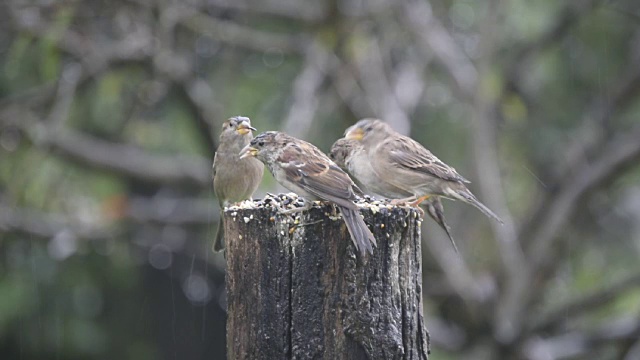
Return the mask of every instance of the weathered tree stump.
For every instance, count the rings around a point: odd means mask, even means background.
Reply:
[[[330,204],[316,205],[310,210],[292,215],[278,213],[281,206],[301,206],[293,194],[268,196],[259,201],[243,203],[225,211],[228,316],[227,329],[228,359],[424,359],[428,358],[429,336],[422,321],[420,221],[417,210],[366,203],[362,212],[378,243],[372,256],[358,257],[342,219],[335,216],[335,211]]]

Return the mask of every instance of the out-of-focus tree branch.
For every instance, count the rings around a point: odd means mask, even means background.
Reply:
[[[386,65],[381,54],[386,51],[381,48],[381,43],[372,36],[370,36],[366,47],[366,51],[361,56],[357,57],[353,63],[358,73],[365,95],[372,107],[379,116],[387,122],[391,123],[394,129],[399,132],[406,135],[410,134],[411,122],[408,114],[402,107],[397,100],[395,92],[387,76]]]
[[[449,240],[443,237],[438,241],[429,241],[425,244],[434,255],[434,259],[440,266],[449,286],[465,303],[471,309],[476,308],[495,295],[494,289],[488,289],[483,283],[478,280],[462,257],[453,249]]]
[[[404,8],[404,13],[412,27],[414,35],[419,38],[454,81],[460,95],[468,99],[476,98],[476,116],[472,122],[474,133],[474,151],[482,192],[488,200],[488,204],[499,212],[505,221],[505,227],[494,226],[494,230],[499,240],[499,248],[507,280],[507,292],[518,292],[518,288],[528,283],[524,255],[517,240],[515,226],[512,220],[503,194],[497,156],[495,125],[490,119],[497,99],[486,99],[485,94],[478,92],[478,71],[442,24],[432,16],[427,4],[422,2],[407,2]],[[500,301],[497,306],[498,316],[497,321],[510,329],[499,330],[498,333],[510,333],[512,320],[509,314],[503,313],[503,305]],[[484,51],[485,63],[484,71],[488,71],[492,53],[486,43],[495,36],[487,29],[483,35],[485,43],[482,47]],[[487,25],[495,24],[496,19],[488,16]],[[497,8],[488,12],[495,13]]]
[[[113,213],[108,214],[98,223],[77,220],[75,216],[56,213],[48,213],[36,210],[16,207],[0,202],[0,230],[5,233],[16,233],[36,236],[42,238],[50,238],[66,230],[78,238],[94,240],[106,239],[116,236],[117,232],[110,221],[124,220],[142,224],[153,223],[161,225],[188,226],[206,226],[216,223],[220,217],[211,209],[214,202],[206,199],[190,198],[174,198],[159,196],[150,198],[136,197],[124,199],[117,214]]]
[[[500,250],[512,249],[501,256],[505,262],[506,275],[511,278],[506,285],[505,295],[497,306],[499,323],[505,326],[497,328],[498,334],[513,334],[516,338],[521,319],[518,313],[527,306],[526,302],[527,296],[518,296],[524,293],[530,294],[531,289],[530,284],[531,275],[543,260],[550,244],[559,228],[557,221],[560,217],[566,218],[584,192],[580,191],[568,209],[559,217],[546,216],[538,225],[537,233],[542,235],[535,236],[535,240],[530,241],[538,250],[534,251],[532,268],[528,268],[526,260],[516,240],[520,237],[509,216],[505,216],[508,226],[496,230],[501,243]],[[416,37],[421,40],[421,44],[431,52],[442,67],[450,76],[462,96],[468,98],[474,97],[478,90],[478,71],[445,28],[432,16],[427,4],[420,2],[407,2],[404,7],[404,13]],[[497,108],[497,104],[487,103],[483,110],[474,111],[477,116],[482,115],[473,122],[476,144],[474,153],[478,159],[476,162],[480,170],[480,184],[487,199],[502,199],[501,206],[497,206],[494,201],[489,201],[489,205],[497,209],[500,214],[508,214],[500,187],[499,169],[496,156],[494,126],[488,121],[492,109]],[[528,47],[523,48],[521,54],[525,54],[538,48],[550,46],[560,35],[568,30],[575,20],[572,16],[577,11],[581,12],[590,10],[598,1],[589,1],[578,7],[567,7],[556,26]],[[622,153],[629,150],[618,149],[618,156],[614,155],[617,149],[611,149],[612,153],[603,163],[611,160],[615,163],[621,157],[626,157]],[[593,172],[587,170],[588,178],[599,178]],[[585,191],[595,185],[596,181],[582,189]],[[545,214],[549,214],[548,207],[544,205]],[[480,47],[486,52],[486,44]],[[554,228],[553,235],[547,231]],[[615,101],[613,106],[620,105]],[[567,187],[569,192],[575,191]],[[624,143],[629,143],[628,138]]]
[[[130,145],[110,142],[68,129],[56,129],[42,124],[40,120],[32,113],[22,110],[9,109],[0,113],[0,118],[8,123],[15,122],[15,119],[21,119],[21,131],[38,147],[90,168],[115,172],[120,175],[154,183],[162,183],[167,184],[184,183],[204,187],[211,182],[210,167],[210,161],[195,155],[160,155],[151,153]],[[37,125],[30,128],[26,125]]]
[[[497,239],[497,247],[503,267],[504,287],[500,298],[495,300],[495,335],[502,341],[509,341],[509,337],[520,325],[517,320],[509,316],[508,308],[515,305],[504,301],[510,299],[509,294],[530,283],[530,274],[527,273],[526,260],[520,244],[516,235],[516,226],[507,205],[502,183],[501,170],[499,166],[495,114],[494,109],[498,108],[499,94],[488,94],[480,88],[476,88],[474,99],[474,116],[471,124],[473,144],[473,154],[479,179],[479,185],[485,202],[499,214],[503,220],[504,224],[491,223]],[[478,61],[478,76],[481,81],[490,77],[492,64],[496,57],[497,46],[496,41],[496,26],[500,17],[501,1],[491,1],[486,15],[481,24],[481,38],[479,46],[482,50]]]
[[[561,43],[576,25],[604,1],[600,0],[585,0],[587,1],[567,2],[564,8],[560,10],[555,23],[549,26],[546,31],[533,40],[524,43],[520,45],[512,51],[509,52],[514,55],[507,57],[507,62],[504,66],[505,70],[503,71],[505,80],[503,86],[505,94],[516,93],[529,106],[536,106],[531,103],[532,99],[524,90],[522,86],[523,79],[530,73],[531,64],[550,48]]]
[[[179,155],[165,156],[150,153],[130,145],[113,143],[69,130],[54,131],[43,128],[30,136],[38,146],[43,147],[59,155],[92,168],[111,171],[127,176],[154,183],[185,183],[205,187],[210,183],[210,161],[194,155]]]
[[[51,238],[64,231],[68,231],[78,238],[102,240],[115,236],[112,230],[96,225],[70,219],[64,216],[57,214],[47,214],[31,209],[18,208],[0,203],[0,229],[2,233],[14,233],[35,236],[41,238]]]
[[[577,204],[587,192],[604,184],[623,172],[630,166],[640,161],[640,143],[638,139],[640,135],[640,129],[636,128],[626,134],[615,136],[599,151],[599,155],[589,164],[584,164],[574,172],[573,176],[568,177],[561,183],[558,191],[554,195],[543,216],[543,220],[538,228],[533,231],[528,241],[531,245],[530,254],[533,267],[537,267],[544,263],[545,258],[551,247],[553,240],[566,222]]]
[[[331,60],[335,69],[331,74],[331,82],[337,95],[350,111],[356,119],[370,117],[374,112],[370,104],[365,99],[363,89],[352,72],[351,64],[346,61],[341,59],[337,54],[331,54],[333,55]]]
[[[403,3],[403,11],[411,30],[414,35],[420,42],[419,44],[425,53],[433,55],[440,65],[451,77],[456,88],[461,96],[467,99],[473,99],[476,89],[478,76],[476,68],[462,49],[457,44],[455,40],[439,20],[434,17],[431,9],[428,3],[423,1],[410,0]]]
[[[573,359],[580,358],[588,354],[593,354],[594,349],[600,346],[627,342],[636,340],[640,332],[640,320],[636,318],[623,317],[609,322],[594,330],[588,331],[573,331],[550,338],[544,339],[540,338],[529,340],[524,347],[524,353],[527,359],[537,360],[550,359]]]
[[[640,94],[640,67],[636,65],[640,59],[636,58],[632,58],[623,76],[613,85],[613,89],[605,94],[599,94],[598,98],[593,101],[591,107],[586,112],[581,122],[581,126],[572,138],[569,145],[564,153],[565,155],[563,160],[555,171],[558,178],[563,178],[578,165],[586,162],[585,155],[606,140],[607,131],[606,126],[611,120],[630,106],[637,99],[637,95]]]
[[[530,331],[531,333],[546,332],[564,322],[577,319],[576,317],[600,307],[605,306],[618,298],[622,294],[635,289],[640,286],[640,273],[636,273],[622,280],[609,285],[604,288],[579,297],[557,307],[540,318]]]
[[[430,341],[435,345],[449,351],[459,350],[467,339],[464,330],[452,324],[447,323],[441,319],[433,317],[430,317],[424,321],[429,324],[430,336]]]
[[[60,33],[51,33],[52,25],[45,22],[33,22],[30,15],[19,13],[12,14],[19,30],[43,40],[51,41],[61,50],[74,56],[82,65],[89,76],[93,76],[103,71],[113,64],[118,62],[127,61],[132,62],[147,59],[153,50],[153,36],[145,27],[139,27],[137,31],[132,32],[122,39],[105,46],[98,46],[73,30],[67,29]]]
[[[558,234],[569,219],[579,201],[583,199],[589,191],[605,184],[623,173],[626,169],[640,161],[640,142],[636,139],[640,138],[640,128],[626,134],[618,136],[610,140],[597,157],[591,164],[585,164],[572,176],[564,180],[545,212],[539,226],[534,229],[529,240],[531,247],[527,253],[529,263],[522,266],[527,266],[527,275],[536,273],[548,264],[554,241]],[[511,297],[505,300],[510,306],[504,310],[506,319],[518,319],[522,320],[528,307],[537,298],[536,294],[544,284],[533,287],[530,283],[526,283],[515,291],[507,295]],[[522,280],[531,279],[530,275]]]
[[[542,34],[533,40],[522,45],[512,51],[513,56],[509,57],[509,62],[507,70],[507,79],[512,83],[517,83],[520,78],[521,74],[525,73],[524,69],[528,67],[532,59],[539,55],[543,54],[545,50],[561,42],[562,40],[586,14],[594,9],[604,1],[602,0],[587,0],[585,1],[567,2],[563,9],[559,11],[556,21]]]
[[[283,131],[300,138],[306,138],[320,102],[319,93],[327,76],[328,70],[330,63],[329,56],[326,49],[319,43],[314,42],[307,47],[302,69],[293,82],[291,95],[292,103],[283,124]]]
[[[216,121],[224,113],[222,105],[215,100],[215,95],[212,88],[205,80],[198,78],[193,78],[185,80],[179,81],[175,84],[182,92],[187,103],[191,110],[197,128],[211,153],[217,148],[217,143],[215,137],[217,128],[222,125],[222,121]]]
[[[46,122],[51,128],[55,129],[64,127],[64,123],[68,117],[70,108],[73,102],[77,87],[81,77],[81,67],[77,64],[68,64],[62,71],[62,75],[58,83],[58,87],[56,93],[56,97],[53,106],[50,111]]]
[[[199,34],[210,37],[215,40],[234,46],[238,46],[257,51],[268,51],[276,49],[285,53],[300,53],[304,51],[304,41],[302,35],[294,36],[260,31],[245,27],[230,21],[216,19],[194,9],[189,9],[185,7],[184,10],[190,12],[190,16],[186,16],[182,17],[181,24],[193,31]]]
[[[622,171],[616,167],[626,167],[628,162],[637,162],[638,155],[630,155],[632,159],[624,160],[624,146],[632,146],[633,138],[620,136],[605,143],[604,124],[631,105],[640,90],[640,70],[635,66],[631,65],[615,86],[611,94],[598,98],[584,114],[580,128],[575,132],[574,139],[567,147],[568,166],[557,170],[559,180],[553,191],[543,198],[534,209],[531,216],[527,216],[528,220],[521,228],[519,236],[532,258],[532,271],[540,271],[544,268],[547,274],[560,260],[551,254],[552,244],[578,202],[588,190],[608,181],[608,177]],[[532,297],[541,292],[533,292],[530,286],[524,286],[512,295],[517,308],[526,297],[529,302],[533,302]],[[586,161],[585,157],[587,153],[603,155],[595,163]],[[538,289],[543,288],[547,278],[538,278]],[[580,189],[575,185],[584,183],[594,181],[594,184]],[[614,146],[618,146],[620,153],[616,156],[611,151]],[[606,153],[616,160],[608,164],[609,158],[602,158]],[[605,168],[604,172],[609,174],[598,174]],[[630,64],[636,64],[632,60]],[[601,180],[595,179],[600,176]],[[619,160],[620,164],[615,163]]]
[[[555,180],[559,182],[577,172],[580,168],[588,165],[587,154],[596,153],[606,139],[605,125],[612,119],[633,104],[636,97],[640,92],[640,67],[636,66],[638,60],[632,59],[623,75],[618,79],[611,92],[598,95],[584,113],[580,122],[580,127],[572,133],[569,143],[563,153],[563,157],[554,170]],[[559,185],[555,184],[552,191],[534,206],[521,227],[519,236],[523,238],[525,248],[530,245],[530,238],[526,235],[531,233],[541,222],[551,203],[557,195]]]
[[[307,24],[313,24],[321,22],[326,15],[326,3],[320,2],[300,2],[293,0],[284,1],[240,0],[209,0],[205,3],[219,8],[236,10],[245,13],[254,13],[259,16],[266,15],[283,17],[284,18],[303,22]]]
[[[200,225],[198,226],[214,224],[219,220],[219,211],[213,211],[213,204],[216,202],[209,199],[191,198],[175,198],[159,196],[149,198],[136,197],[127,199],[123,218],[138,223],[156,223],[179,226]]]

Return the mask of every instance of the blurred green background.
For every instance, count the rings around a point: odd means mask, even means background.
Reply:
[[[423,225],[425,323],[432,337],[432,359],[640,359],[640,4],[635,0],[441,1],[149,0],[4,0],[0,5],[0,359],[223,359],[225,355],[224,256],[209,251],[220,213],[210,185],[211,165],[222,121],[233,115],[249,116],[259,131],[279,129],[312,142],[326,151],[347,127],[362,117],[380,117],[402,133],[411,135],[473,182],[469,188],[507,222],[500,228],[469,206],[445,201],[446,215],[462,253],[455,255],[444,233],[428,218]],[[257,195],[280,190],[267,174]]]

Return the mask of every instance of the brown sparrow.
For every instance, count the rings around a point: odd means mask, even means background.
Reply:
[[[385,181],[375,173],[367,154],[364,150],[363,144],[357,140],[342,138],[333,143],[329,156],[335,163],[345,170],[358,182],[367,190],[386,198],[391,199],[413,198],[413,194]],[[450,228],[445,220],[443,207],[439,197],[431,197],[424,202],[429,216],[445,231],[457,253],[457,247],[453,238],[450,232]]]
[[[465,184],[470,182],[457,173],[455,169],[447,165],[416,141],[393,130],[388,124],[376,119],[364,119],[347,129],[345,138],[361,141],[374,172],[384,181],[413,195],[408,200],[416,199],[411,205],[417,205],[431,196],[440,196],[456,200],[460,200],[476,207],[487,216],[501,223],[503,221],[476,198],[467,188]]]
[[[278,182],[286,188],[305,197],[305,207],[294,209],[290,212],[301,211],[307,209],[311,206],[310,200],[324,200],[332,202],[337,206],[341,213],[356,249],[363,255],[367,252],[371,254],[376,243],[374,236],[368,228],[359,212],[358,206],[353,202],[364,194],[354,183],[349,176],[314,145],[281,132],[269,131],[256,136],[240,153],[241,158],[255,157],[264,163]]]
[[[252,131],[257,130],[251,126],[249,117],[236,116],[229,119],[223,124],[218,147],[213,162],[213,189],[222,210],[230,204],[251,198],[253,194],[261,182],[265,166],[255,158],[241,159],[239,152],[248,145],[253,137]],[[224,234],[223,217],[221,215],[213,247],[216,252],[224,249]]]
[[[359,182],[365,189],[388,199],[397,199],[411,197],[413,194],[382,180],[374,171],[362,144],[356,140],[341,138],[334,143],[330,151],[329,156],[335,163],[345,170]]]

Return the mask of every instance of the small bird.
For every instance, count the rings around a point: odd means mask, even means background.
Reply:
[[[353,139],[340,138],[332,145],[329,156],[336,164],[345,170],[358,182],[367,190],[386,198],[391,199],[413,198],[415,196],[411,192],[404,190],[385,181],[379,176],[375,172],[361,142]],[[435,196],[425,200],[426,208],[429,215],[446,233],[453,247],[457,251],[457,247],[444,216],[444,210],[440,198]]]
[[[256,136],[241,152],[239,158],[255,157],[264,163],[278,182],[286,188],[297,193],[305,198],[305,206],[288,212],[302,211],[311,207],[309,200],[325,200],[334,203],[341,213],[356,249],[362,256],[367,252],[373,254],[373,247],[377,246],[375,238],[360,215],[358,206],[353,202],[364,195],[347,174],[314,145],[281,132],[269,131]]]
[[[419,143],[394,131],[388,124],[376,119],[363,119],[346,130],[345,138],[356,140],[361,142],[375,173],[384,181],[413,195],[405,200],[415,200],[410,204],[416,206],[431,196],[440,196],[456,200],[460,200],[476,207],[487,216],[503,224],[501,219],[475,197],[467,188],[465,184],[470,182],[457,173],[455,169],[444,163]]]
[[[411,197],[412,193],[382,180],[375,172],[361,142],[352,139],[340,138],[332,145],[329,156],[336,164],[345,170],[358,182],[367,190],[386,198],[391,199],[397,199]]]
[[[262,180],[264,169],[264,165],[255,158],[241,159],[239,152],[248,145],[253,137],[252,131],[257,131],[251,125],[250,118],[239,116],[229,118],[223,124],[219,144],[213,162],[213,188],[220,205],[221,209],[233,203],[250,199]],[[221,216],[213,246],[215,252],[222,251],[224,247],[224,235],[223,216]]]

